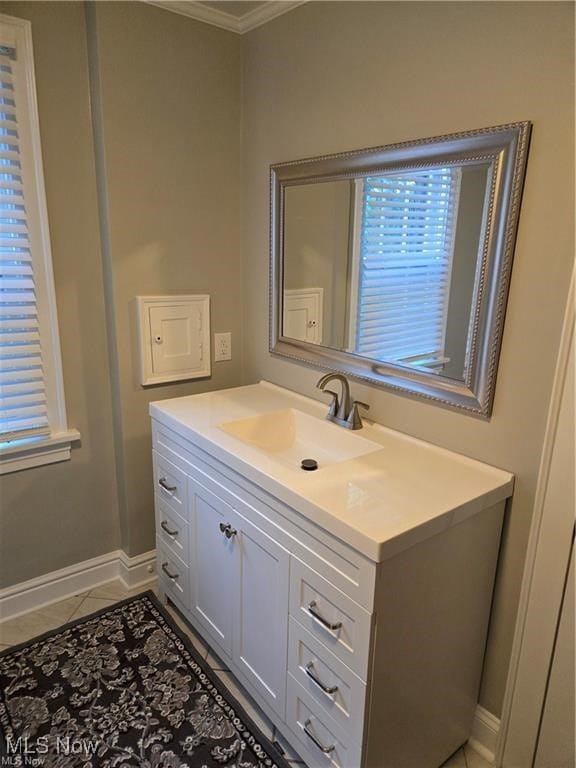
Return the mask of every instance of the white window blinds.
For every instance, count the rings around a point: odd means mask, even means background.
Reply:
[[[387,174],[382,177],[366,178],[362,184],[362,220],[360,236],[360,259],[358,280],[359,308],[356,329],[356,350],[358,354],[378,360],[435,365],[445,359],[444,341],[459,193],[460,174],[458,169],[440,168]]]
[[[27,210],[27,192],[24,182],[19,99],[25,96],[17,92],[14,74],[14,52],[6,48],[0,48],[0,443],[20,438],[46,434],[50,432],[40,338],[39,318]]]

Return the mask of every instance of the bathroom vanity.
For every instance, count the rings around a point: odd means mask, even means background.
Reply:
[[[309,766],[358,768],[438,768],[469,736],[477,700],[505,502],[514,488],[510,474],[377,425],[352,432],[325,421],[325,405],[262,381],[256,385],[152,403],[158,572],[161,594],[172,601],[223,661]],[[300,468],[302,459],[316,459],[318,470],[306,471]]]

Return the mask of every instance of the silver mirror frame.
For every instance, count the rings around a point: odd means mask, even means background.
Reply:
[[[522,192],[532,123],[527,121],[421,140],[276,164],[270,167],[270,350],[272,354],[323,370],[337,371],[367,384],[377,386],[486,419],[491,415]],[[486,207],[486,222],[481,258],[478,265],[469,341],[469,365],[464,382],[442,378],[404,366],[379,362],[350,353],[282,336],[283,293],[284,189],[292,185],[362,177],[378,172],[442,164],[459,164],[479,161],[492,163],[490,199]]]

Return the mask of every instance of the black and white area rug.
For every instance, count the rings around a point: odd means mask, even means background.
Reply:
[[[150,591],[64,626],[0,655],[0,766],[43,766],[47,768],[129,768],[289,768],[287,763],[220,682],[206,667],[185,636],[181,634]]]

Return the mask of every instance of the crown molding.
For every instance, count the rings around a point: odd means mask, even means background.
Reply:
[[[238,19],[239,33],[243,34],[256,28],[282,15],[307,2],[307,0],[269,0],[266,4],[256,8],[242,16]]]
[[[143,0],[147,3],[178,14],[234,32],[238,34],[243,34],[256,28],[308,1],[306,0],[269,0],[266,4],[254,9],[241,17],[235,17],[223,11],[202,4],[193,0]]]

